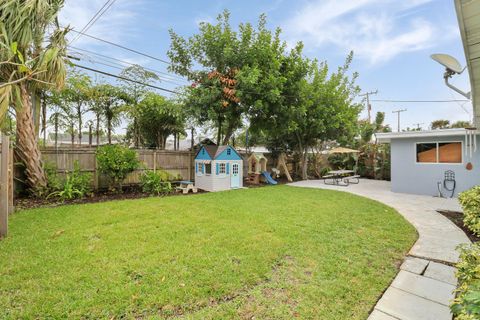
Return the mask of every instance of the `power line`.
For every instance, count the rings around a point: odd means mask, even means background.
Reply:
[[[117,0],[107,0],[104,4],[95,14],[87,23],[81,30],[80,32],[70,43],[72,43],[83,35],[81,33],[83,33],[89,30],[98,20],[115,2]]]
[[[171,93],[178,94],[180,93],[178,92],[160,87],[146,83],[132,79],[127,78],[122,76],[116,75],[103,71],[96,69],[91,68],[74,63],[71,64],[75,66],[89,71],[90,71],[102,74],[108,76],[127,81],[139,84],[145,86],[160,90]]]
[[[149,58],[169,65],[173,65],[171,62],[155,57],[149,54],[144,53],[134,49],[129,48],[119,44],[106,40],[87,34],[83,32],[76,31],[75,29],[71,29],[70,31],[80,34],[99,41],[109,44],[128,51],[144,56]]]
[[[377,99],[373,99],[369,101],[373,101],[378,102],[405,103],[439,103],[458,102],[469,102],[470,100],[461,99],[445,100],[389,100]]]
[[[120,62],[124,64],[134,66],[132,65],[137,65],[139,64],[132,63],[127,61],[112,57],[88,50],[68,45],[72,49],[77,50],[98,56],[107,59]],[[185,83],[190,83],[189,81],[184,78],[167,72],[159,71],[159,70],[148,67],[142,66],[145,70],[148,70],[158,74],[162,74],[167,76],[171,78],[173,80],[177,79],[183,81],[187,82]],[[83,54],[78,52],[78,54]]]
[[[113,68],[120,70],[124,70],[126,68],[123,65],[113,62],[108,63],[97,61],[93,59],[86,59],[78,58],[80,59],[94,64],[98,64]],[[185,84],[179,83],[173,80],[157,75],[159,78],[159,80],[171,83],[180,86],[185,86],[189,84]],[[93,57],[77,52],[73,51],[73,53],[79,54],[83,56],[86,56],[91,58]],[[109,63],[117,64],[113,65]]]

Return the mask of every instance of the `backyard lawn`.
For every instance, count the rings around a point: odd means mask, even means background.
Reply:
[[[9,237],[0,243],[0,318],[53,318],[116,319],[123,318],[250,319],[366,319],[372,307],[393,278],[403,257],[417,238],[414,228],[392,209],[377,202],[342,192],[284,186],[278,186],[185,196],[118,201],[22,211],[11,216]]]

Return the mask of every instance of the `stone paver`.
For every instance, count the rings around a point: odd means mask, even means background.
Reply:
[[[403,263],[400,268],[402,270],[408,271],[417,274],[423,274],[427,267],[430,261],[422,259],[413,257],[406,257],[405,261]]]
[[[439,320],[452,318],[448,305],[454,297],[453,293],[456,283],[454,273],[456,269],[444,264],[453,264],[457,262],[459,257],[456,247],[461,244],[470,242],[464,232],[442,215],[435,211],[439,209],[459,211],[460,207],[456,199],[446,199],[417,195],[394,193],[390,191],[390,182],[384,181],[366,180],[362,179],[358,185],[351,185],[347,187],[326,185],[320,180],[304,181],[288,184],[294,186],[329,189],[348,192],[376,200],[384,203],[394,208],[416,228],[419,234],[418,240],[410,250],[409,255],[401,266],[401,270],[390,286],[378,302],[368,320],[388,320],[392,319],[409,320]]]
[[[376,309],[370,314],[369,319],[370,320],[398,320],[398,318],[395,318],[391,316]]]
[[[452,293],[455,288],[453,285],[430,278],[401,270],[390,286],[404,291],[441,304],[448,306],[452,297]]]
[[[457,280],[455,274],[456,269],[453,267],[438,263],[434,262],[430,262],[426,270],[425,271],[424,276],[456,286],[457,282]]]
[[[449,307],[437,303],[417,296],[393,287],[389,287],[380,300],[375,309],[393,317],[399,319],[445,320],[451,320],[451,316]]]

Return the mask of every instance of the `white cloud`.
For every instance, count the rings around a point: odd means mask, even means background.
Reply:
[[[135,33],[134,23],[132,23],[136,17],[135,8],[142,4],[140,0],[133,1],[125,0],[117,0],[95,23],[87,32],[88,34],[109,40],[115,42],[124,40]],[[105,0],[84,0],[80,1],[72,0],[67,0],[64,7],[60,13],[59,20],[62,25],[68,25],[78,31],[81,30],[105,3]],[[99,41],[82,36],[73,43],[77,46],[88,46],[97,45]],[[70,40],[78,35],[74,32],[71,32]]]
[[[284,29],[289,39],[289,43],[301,40],[308,46],[319,47],[334,45],[344,51],[354,50],[356,56],[367,61],[371,64],[383,63],[402,53],[421,50],[437,45],[441,35],[452,35],[451,31],[445,26],[438,25],[423,17],[419,17],[418,12],[426,8],[425,4],[433,0],[406,0],[402,1],[390,0],[316,0],[307,2],[294,16],[285,23]]]

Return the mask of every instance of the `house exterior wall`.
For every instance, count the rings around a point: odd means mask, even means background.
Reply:
[[[399,138],[391,140],[391,184],[393,192],[417,194],[436,196],[438,193],[437,183],[441,181],[443,186],[444,174],[446,170],[452,170],[455,174],[456,186],[455,195],[472,187],[480,184],[480,137],[477,136],[477,149],[471,158],[466,156],[465,135],[459,135],[457,136],[431,137],[415,138]],[[462,163],[458,164],[436,163],[417,163],[416,158],[416,147],[417,143],[429,143],[432,142],[462,142]],[[470,171],[466,169],[466,165],[470,161],[474,167]]]

